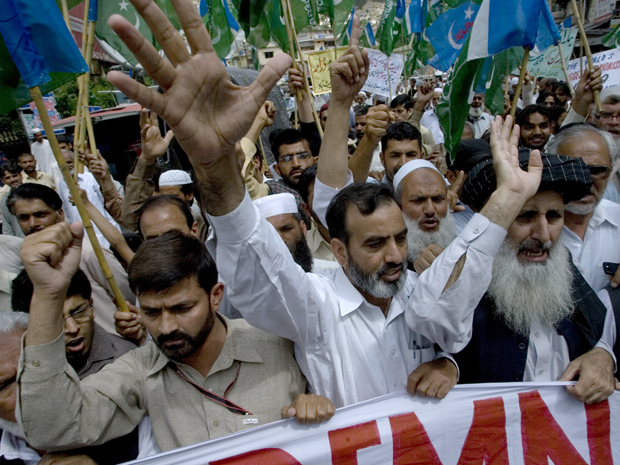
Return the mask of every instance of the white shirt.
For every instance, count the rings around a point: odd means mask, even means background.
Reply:
[[[42,457],[37,452],[29,447],[24,439],[18,437],[6,431],[3,431],[0,441],[0,457],[4,457],[5,460],[22,460],[25,465],[37,465]]]
[[[52,151],[50,143],[47,139],[43,139],[41,143],[34,141],[31,146],[31,151],[35,158],[37,162],[37,170],[42,171],[48,174],[53,175],[52,166],[56,161]]]
[[[474,127],[474,138],[479,139],[490,127],[490,123],[492,118],[487,112],[483,112],[480,117],[476,119],[473,117],[471,117],[471,121]]]
[[[78,185],[87,192],[87,196],[90,201],[114,227],[120,231],[120,227],[106,210],[103,196],[101,192],[100,187],[95,178],[89,171],[82,174],[78,174]],[[58,186],[59,194],[63,202],[63,208],[66,218],[69,223],[78,222],[82,222],[81,218],[77,209],[69,200],[70,192],[64,180]],[[110,244],[99,230],[93,223],[93,226],[98,240],[102,248],[109,248]]]
[[[602,266],[603,262],[620,262],[620,205],[603,199],[595,209],[587,227],[583,242],[575,233],[564,226],[562,233],[563,244],[567,246],[572,255],[573,261],[585,279],[596,293],[609,284],[609,277],[605,274]]]
[[[424,112],[419,124],[430,130],[433,136],[434,140],[436,144],[444,144],[445,137],[440,125],[439,121],[434,109],[432,108]]]

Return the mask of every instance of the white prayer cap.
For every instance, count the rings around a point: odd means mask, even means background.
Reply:
[[[428,168],[437,171],[441,175],[440,171],[433,164],[427,160],[416,159],[408,162],[400,168],[394,177],[393,183],[395,191],[397,190],[400,184],[405,177],[412,172],[418,169],[423,168]]]
[[[167,186],[182,185],[193,184],[190,175],[186,172],[182,170],[170,170],[161,174],[159,181],[159,186]]]
[[[600,93],[600,98],[603,103],[607,104],[611,104],[616,103],[619,98],[620,100],[620,86],[613,86],[603,89]]]
[[[438,93],[443,93],[443,88],[441,87],[437,87],[434,89],[434,93],[440,92]]]
[[[518,83],[518,78],[516,77],[512,77],[509,82],[510,85],[512,86],[516,86]]]
[[[34,128],[32,132],[33,135],[39,133],[43,133],[43,130],[39,128]]]
[[[282,214],[297,214],[298,212],[297,204],[294,196],[290,192],[270,195],[254,200],[254,205],[256,205],[265,219],[274,216]]]

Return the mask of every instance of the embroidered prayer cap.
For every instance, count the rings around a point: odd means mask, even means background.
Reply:
[[[294,196],[289,193],[280,193],[271,195],[254,200],[254,205],[256,205],[265,219],[274,216],[282,214],[298,214],[298,207]]]
[[[193,184],[190,175],[186,172],[182,170],[168,170],[161,174],[159,181],[159,186],[167,186],[182,185]]]
[[[580,158],[572,158],[562,155],[542,153],[543,171],[539,191],[553,190],[561,194],[565,203],[580,199],[589,194],[592,182],[589,166]],[[492,160],[483,160],[471,170],[464,183],[462,191],[462,201],[475,210],[479,212],[496,188],[496,179]],[[530,149],[523,148],[519,150],[519,163],[521,168],[526,170],[529,162]]]
[[[412,172],[418,169],[423,168],[428,168],[437,171],[441,175],[438,169],[432,163],[427,160],[416,159],[408,162],[399,169],[394,177],[393,183],[395,192],[397,190],[400,184],[405,177]]]
[[[448,169],[455,172],[458,171],[465,171],[465,173],[469,173],[477,164],[485,160],[492,160],[492,155],[489,143],[487,141],[480,139],[468,139],[460,142],[455,156],[453,162],[448,155],[446,158]]]

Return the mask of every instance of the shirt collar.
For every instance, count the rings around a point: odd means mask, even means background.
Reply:
[[[607,206],[605,202],[601,201],[596,207],[590,220],[590,224],[595,228],[601,224],[606,221],[618,229],[618,224],[610,214],[609,214]]]
[[[246,320],[230,320],[221,315],[216,314],[227,328],[227,336],[224,345],[209,374],[212,374],[229,368],[235,360],[243,362],[258,363],[263,363],[263,359],[259,354],[252,343],[252,341],[242,327]],[[157,359],[149,373],[149,376],[155,374],[165,368],[170,360],[162,351],[157,348],[159,355]],[[181,368],[184,364],[177,362]]]
[[[361,293],[355,288],[346,275],[342,267],[336,271],[335,280],[336,291],[338,296],[340,307],[341,316],[343,317],[359,308],[365,300]]]
[[[39,454],[28,446],[24,439],[18,437],[6,431],[1,432],[2,436],[0,442],[0,457],[4,457],[5,460],[39,461],[42,458]]]

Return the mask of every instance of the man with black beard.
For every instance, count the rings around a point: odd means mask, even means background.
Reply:
[[[492,116],[485,112],[485,107],[484,103],[485,95],[484,93],[475,93],[469,110],[468,119],[474,126],[474,138],[479,138],[489,129]]]
[[[461,371],[460,383],[527,381],[542,382],[579,379],[576,385],[566,387],[569,394],[581,401],[593,403],[606,399],[614,390],[614,361],[609,341],[601,340],[607,311],[573,264],[560,238],[564,222],[564,203],[579,199],[588,192],[592,183],[588,167],[583,160],[544,153],[542,182],[539,190],[525,205],[509,229],[507,235],[494,260],[489,288],[474,311],[455,312],[451,315],[434,315],[433,320],[442,319],[444,327],[461,329],[461,338],[442,344],[443,349],[454,353]],[[471,171],[463,188],[463,199],[475,210],[482,208],[494,188],[495,175],[492,163],[483,161]],[[520,165],[526,167],[529,154],[521,152]]]
[[[395,198],[401,207],[407,228],[408,254],[409,263],[413,265],[415,271],[419,274],[427,268],[434,260],[456,237],[456,231],[454,219],[449,209],[448,191],[443,177],[434,165],[426,160],[413,160],[405,164],[397,173],[394,178]]]
[[[129,266],[129,282],[139,299],[142,322],[154,340],[108,365],[106,369],[78,382],[72,369],[65,361],[62,310],[69,282],[78,265],[83,232],[80,224],[59,223],[26,238],[22,247],[22,260],[34,287],[28,327],[20,360],[21,368],[18,378],[18,408],[28,441],[35,447],[67,448],[102,443],[131,431],[145,415],[149,414],[157,446],[163,451],[200,442],[287,417],[297,416],[298,421],[311,423],[331,417],[334,411],[330,402],[320,396],[304,396],[306,383],[297,366],[290,343],[251,327],[243,320],[229,320],[217,313],[224,291],[214,262],[201,241],[196,238],[173,231],[146,242],[137,251]]]
[[[297,212],[297,208],[295,197],[288,193],[270,195],[253,201],[254,205],[258,208],[262,215],[276,230],[288,248],[292,255],[295,262],[306,272],[318,271],[322,269],[337,268],[338,266],[336,262],[314,259],[306,240],[307,230],[306,226]]]

